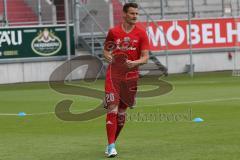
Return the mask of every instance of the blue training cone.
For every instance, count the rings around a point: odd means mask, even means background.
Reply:
[[[198,122],[203,122],[204,120],[203,119],[198,117],[199,118],[195,118],[194,117],[193,122],[200,123]]]
[[[21,117],[26,116],[26,113],[24,112],[19,112],[18,115],[19,116]]]

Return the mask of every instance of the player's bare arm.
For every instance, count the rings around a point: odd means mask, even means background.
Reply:
[[[128,68],[133,68],[147,63],[149,58],[149,51],[147,50],[143,50],[141,51],[141,55],[140,59],[134,61],[128,60],[126,61]]]
[[[105,60],[109,63],[111,63],[113,58],[111,52],[112,51],[108,51],[104,49],[103,53]]]

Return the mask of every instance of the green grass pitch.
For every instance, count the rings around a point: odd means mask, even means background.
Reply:
[[[164,79],[173,84],[174,88],[170,93],[158,97],[146,98],[137,98],[137,109],[127,111],[129,116],[135,115],[135,117],[128,118],[128,122],[122,132],[116,145],[119,154],[116,159],[123,160],[240,160],[240,77],[232,77],[230,72],[218,72],[216,73],[200,73],[191,78],[187,75],[171,75]],[[101,160],[105,159],[104,152],[106,144],[105,127],[105,116],[86,122],[68,122],[59,120],[54,113],[54,108],[57,102],[66,98],[74,100],[73,108],[71,108],[74,113],[83,112],[93,108],[99,104],[102,100],[78,96],[64,95],[56,92],[49,88],[47,83],[28,83],[24,84],[20,84],[0,85],[0,160]],[[90,86],[99,89],[103,89],[103,80],[100,80]],[[152,118],[137,117],[136,115],[153,115],[158,116],[156,119]],[[205,121],[200,123],[190,121],[195,117],[200,117]],[[170,115],[189,115],[182,119],[174,119]],[[25,112],[32,115],[22,117],[16,116],[20,112]],[[140,90],[150,89],[154,86],[142,86]]]

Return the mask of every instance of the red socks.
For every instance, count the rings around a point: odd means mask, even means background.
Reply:
[[[118,107],[119,113],[113,112],[107,113],[106,122],[106,127],[108,140],[108,144],[110,144],[115,143],[125,123],[126,115],[126,111],[127,107],[124,103],[120,103]]]
[[[116,143],[115,142],[115,136],[117,128],[117,114],[113,112],[109,112],[111,113],[107,113],[106,123],[106,127],[108,140],[108,144]]]

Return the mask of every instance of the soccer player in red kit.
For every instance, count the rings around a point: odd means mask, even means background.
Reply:
[[[137,26],[136,25],[138,14],[138,5],[135,3],[126,3],[123,7],[123,23],[109,30],[105,43],[104,52],[104,57],[109,63],[107,70],[105,84],[105,107],[107,108],[106,125],[107,134],[108,140],[108,145],[106,151],[107,157],[115,157],[117,153],[115,146],[115,142],[119,134],[125,123],[126,111],[128,107],[133,107],[135,101],[135,97],[137,90],[138,70],[138,66],[147,63],[149,56],[149,44],[147,35],[145,31]]]

